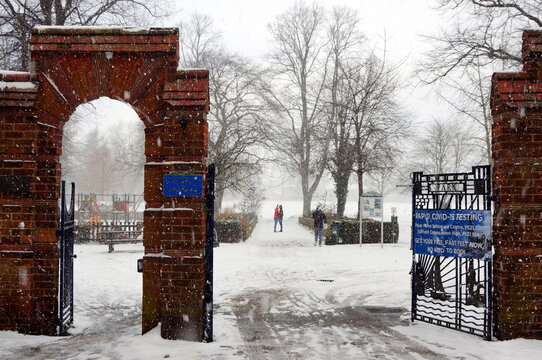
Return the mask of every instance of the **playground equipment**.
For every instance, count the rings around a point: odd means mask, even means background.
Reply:
[[[109,221],[130,223],[142,221],[144,207],[142,194],[82,194],[77,194],[76,209],[76,221],[88,221],[92,222]]]

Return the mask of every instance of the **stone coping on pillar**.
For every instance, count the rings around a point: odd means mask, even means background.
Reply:
[[[202,107],[205,113],[209,113],[209,71],[206,69],[177,69],[175,81],[164,84],[164,100],[171,105],[176,106]]]
[[[523,31],[522,41],[523,39],[522,50],[522,59],[524,60],[531,56],[538,54],[542,54],[542,29],[527,29]]]
[[[31,81],[31,75],[27,72],[20,72],[0,70],[0,107],[15,108],[29,108],[33,107],[38,89],[38,84]]]
[[[33,53],[41,51],[66,52],[87,52],[100,51],[105,52],[109,51],[116,52],[145,52],[178,54],[178,28],[172,28],[115,27],[63,27],[47,26],[33,28],[30,40],[31,49]]]
[[[530,78],[526,72],[503,73],[494,73],[492,79],[492,90],[491,105],[493,117],[505,111],[514,111],[521,107],[530,108],[542,107],[542,83],[534,82]]]

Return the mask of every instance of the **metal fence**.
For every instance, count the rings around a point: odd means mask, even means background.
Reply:
[[[143,194],[99,194],[91,193],[85,194],[79,193],[76,197],[76,212],[75,216],[77,221],[91,221],[95,222],[106,221],[110,222],[113,221],[117,222],[122,221],[126,223],[141,221],[143,220],[143,213],[144,207]]]

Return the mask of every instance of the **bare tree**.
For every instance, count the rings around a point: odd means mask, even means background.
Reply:
[[[466,120],[474,125],[471,129],[473,133],[474,146],[477,148],[480,155],[480,162],[489,164],[491,160],[491,149],[492,121],[490,105],[490,88],[492,70],[473,64],[472,66],[465,69],[465,78],[459,80],[452,78],[448,78],[443,81],[445,91],[438,91],[441,98],[455,110],[459,118]],[[448,89],[454,90],[455,98],[448,94]]]
[[[29,37],[33,27],[43,25],[83,25],[87,26],[94,25],[141,25],[145,20],[145,16],[149,16],[154,19],[166,16],[167,0],[141,1],[137,0],[62,0],[0,0],[0,38],[2,58],[1,67],[16,70],[29,70]]]
[[[347,8],[337,7],[332,10],[330,21],[327,28],[327,34],[329,41],[330,52],[329,71],[329,85],[326,94],[328,98],[327,111],[332,128],[332,142],[327,167],[335,183],[335,192],[337,200],[337,215],[343,217],[347,198],[349,181],[353,170],[354,157],[350,155],[354,152],[353,133],[353,125],[349,118],[348,103],[350,101],[348,83],[344,78],[343,65],[363,58],[360,49],[364,38],[358,28],[359,19],[356,12]]]
[[[131,191],[141,192],[143,188],[143,175],[145,162],[144,133],[144,123],[138,119],[135,111],[126,104],[120,107],[117,101],[106,98],[99,99],[79,106],[65,125],[63,130],[62,151],[60,158],[63,179],[76,182],[78,191]],[[113,120],[106,126],[103,120],[108,117]]]
[[[411,163],[412,169],[432,173],[459,172],[466,169],[473,161],[474,147],[469,127],[463,122],[457,119],[434,119],[425,126],[421,136],[415,139],[414,147],[412,152],[413,156]]]
[[[337,200],[337,216],[344,216],[348,192],[348,188],[353,170],[355,159],[352,155],[355,151],[354,138],[354,126],[348,115],[347,106],[342,106],[337,110],[335,122],[333,124],[333,130],[332,141],[328,165],[328,169],[335,183],[335,192]],[[338,95],[337,100],[341,102]]]
[[[331,126],[323,111],[323,99],[327,77],[327,62],[329,58],[328,46],[325,37],[325,18],[323,9],[315,4],[310,6],[297,2],[293,7],[278,16],[269,27],[273,40],[274,50],[270,57],[272,72],[266,91],[271,108],[275,115],[275,121],[267,129],[267,139],[277,155],[277,160],[293,174],[299,176],[303,198],[303,215],[308,216],[313,195],[319,184],[326,167],[330,140]]]
[[[542,26],[542,0],[439,0],[439,9],[452,20],[453,26],[445,29],[438,35],[426,36],[426,39],[434,44],[433,48],[419,65],[416,73],[423,83],[440,85],[444,100],[468,121],[472,121],[477,126],[473,130],[479,133],[477,146],[481,149],[487,164],[491,156],[491,120],[489,105],[490,74],[496,69],[520,67],[521,63],[521,36],[525,28]],[[450,96],[450,89],[455,95]]]
[[[220,35],[213,28],[211,18],[195,13],[187,24],[181,24],[182,65],[188,67],[204,67],[210,70],[209,82],[211,109],[209,116],[210,129],[209,150],[209,161],[216,165],[216,211],[220,210],[224,194],[226,190],[245,194],[253,189],[254,177],[261,173],[263,156],[259,148],[262,143],[262,118],[265,113],[260,94],[260,81],[263,76],[262,70],[257,66],[243,57],[231,53],[220,45],[221,40]]]
[[[234,55],[222,53],[214,56],[208,63],[211,70],[210,77],[211,105],[210,120],[210,137],[209,141],[210,159],[217,166],[216,189],[216,199],[217,209],[220,209],[224,194],[226,189],[245,195],[252,187],[253,178],[261,173],[264,157],[258,148],[262,143],[262,118],[265,114],[259,92],[259,82],[262,75],[260,69],[246,60]]]
[[[76,142],[70,158],[64,155],[61,158],[63,170],[66,168],[71,171],[63,172],[62,179],[76,182],[78,191],[85,192],[99,192],[104,193],[121,190],[122,186],[119,186],[121,182],[121,175],[118,166],[118,162],[115,158],[113,151],[105,138],[101,136],[97,127],[87,133],[84,137]],[[70,144],[70,141],[66,141],[63,148]]]
[[[455,72],[461,75],[465,68],[473,65],[483,67],[489,64],[496,63],[518,67],[521,63],[521,41],[522,31],[526,28],[542,26],[542,0],[439,0],[440,9],[454,21],[453,27],[444,30],[440,35],[425,37],[434,44],[434,48],[427,54],[426,59],[419,67],[418,73],[422,81],[429,83],[433,83]]]
[[[410,123],[403,108],[397,100],[401,84],[397,68],[386,63],[385,50],[382,59],[371,53],[363,62],[346,63],[342,68],[348,87],[348,99],[345,103],[347,107],[348,117],[353,127],[353,145],[354,171],[357,176],[359,195],[364,193],[364,174],[376,171],[381,171],[393,168],[396,164],[403,140],[410,134]]]
[[[179,26],[181,35],[180,39],[181,47],[181,62],[183,66],[203,66],[207,60],[222,49],[222,39],[221,35],[214,27],[212,19],[208,16],[200,13],[194,12],[187,22],[180,22]]]

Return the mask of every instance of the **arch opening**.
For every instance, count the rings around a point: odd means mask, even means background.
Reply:
[[[129,104],[106,97],[100,98],[78,106],[63,127],[62,150],[60,157],[62,180],[75,183],[75,254],[79,256],[74,261],[73,292],[73,304],[74,310],[73,327],[68,330],[70,334],[100,334],[122,332],[136,334],[141,330],[142,286],[141,275],[135,271],[134,265],[143,255],[143,212],[145,205],[143,199],[143,181],[145,158],[145,142],[144,125],[138,115]],[[108,251],[114,249],[114,254],[107,255]],[[114,246],[107,241],[116,241]]]
[[[135,111],[129,104],[106,97],[101,98],[78,106],[63,129],[62,150],[60,161],[62,168],[62,180],[69,182],[76,182],[78,193],[96,193],[107,194],[120,193],[143,194],[143,177],[145,160],[145,142],[144,125]]]

